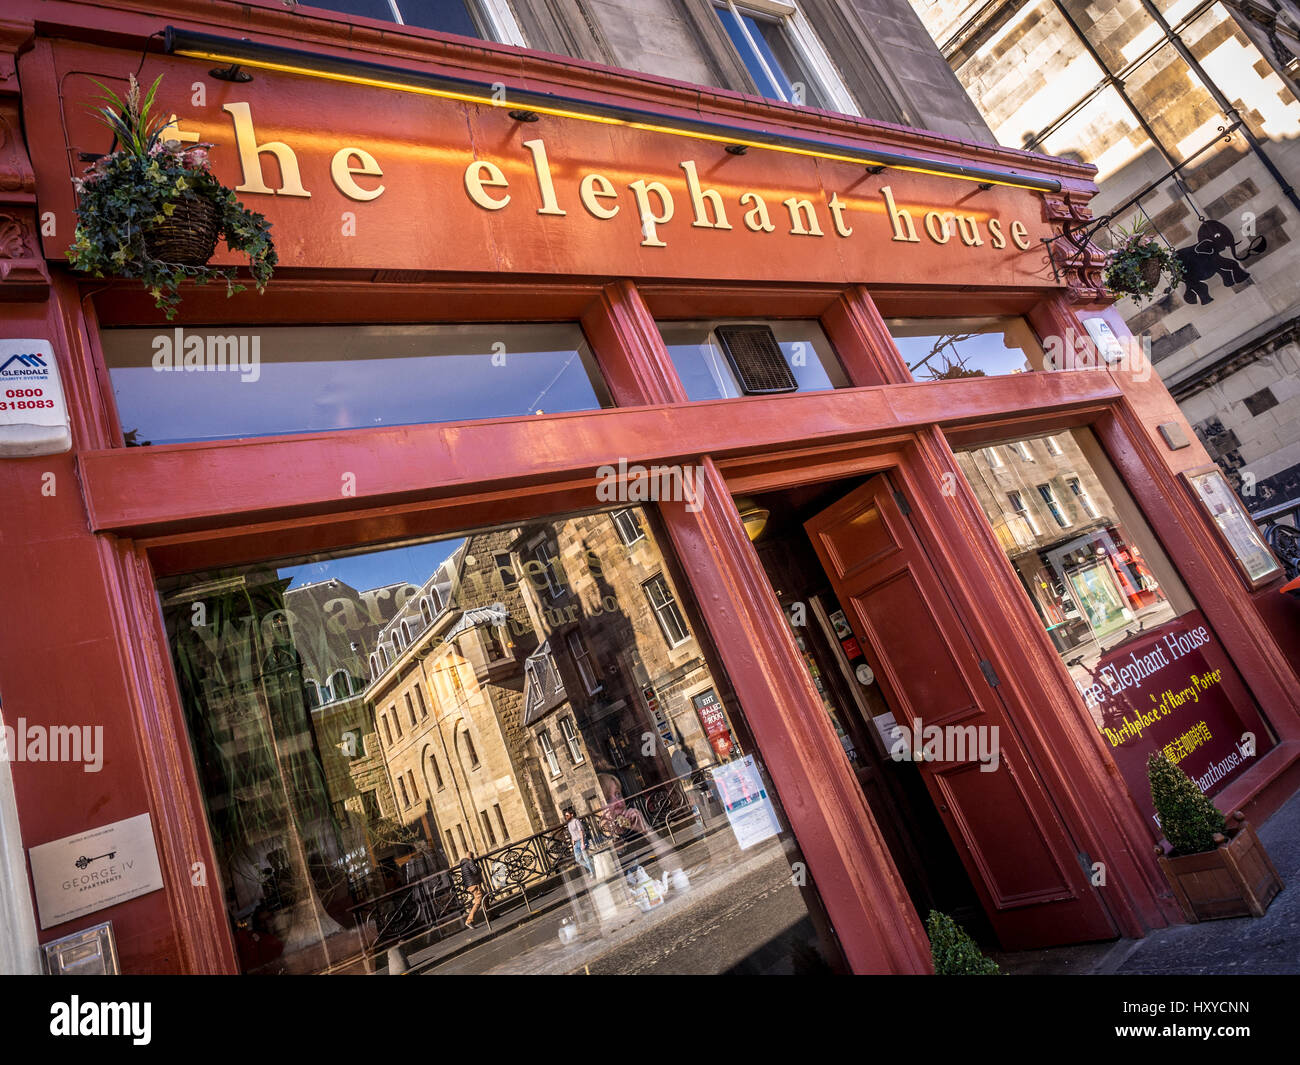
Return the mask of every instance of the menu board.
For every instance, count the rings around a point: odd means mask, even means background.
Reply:
[[[1270,551],[1257,527],[1232,489],[1222,471],[1217,467],[1209,467],[1184,474],[1196,495],[1208,513],[1222,538],[1226,543],[1250,586],[1255,588],[1283,571]]]

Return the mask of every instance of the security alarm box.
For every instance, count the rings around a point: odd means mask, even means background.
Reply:
[[[0,343],[0,458],[20,458],[65,453],[71,449],[71,435],[67,407],[52,346],[48,341],[33,339],[2,339]]]

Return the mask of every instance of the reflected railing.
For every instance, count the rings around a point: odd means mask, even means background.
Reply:
[[[687,826],[699,826],[699,807],[711,800],[711,783],[706,769],[653,786],[580,818],[589,852],[612,846],[625,866],[652,848],[641,827],[666,836],[674,846]],[[435,942],[462,931],[470,896],[458,867],[426,876],[354,906],[349,910],[362,934],[363,952],[367,956],[417,936],[431,935]],[[567,824],[560,823],[524,839],[505,844],[477,858],[485,894],[483,916],[490,931],[492,917],[522,904],[530,913],[559,887],[564,874],[577,865]]]

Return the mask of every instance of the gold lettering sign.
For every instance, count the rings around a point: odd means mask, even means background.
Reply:
[[[880,206],[872,210],[887,220],[891,242],[914,245],[926,243],[951,247],[1007,249],[1008,237],[1015,248],[1026,252],[1032,247],[1028,227],[1019,218],[1006,222],[988,212],[974,213],[898,203],[890,184],[878,188]],[[668,248],[669,225],[678,214],[673,189],[662,181],[643,176],[618,187],[605,173],[586,172],[577,180],[576,201],[588,215],[603,222],[616,218],[627,199],[640,224],[639,245],[648,248]],[[235,102],[222,105],[231,120],[243,180],[235,190],[242,194],[309,198],[293,147],[282,141],[258,142],[249,103]],[[733,211],[748,232],[767,234],[778,231],[769,203],[757,191],[742,191],[731,203],[721,191],[703,184],[695,159],[684,159],[676,164],[684,177],[692,228],[731,231]],[[829,229],[838,239],[853,239],[856,230],[848,202],[833,190],[828,199],[824,191],[819,194],[785,196],[776,212],[789,235],[823,238]],[[386,192],[382,165],[367,149],[347,144],[333,152],[329,173],[339,193],[351,200],[370,203]],[[501,213],[517,201],[502,162],[472,157],[463,170],[463,187],[470,202],[482,210]],[[536,138],[522,142],[538,197],[537,215],[566,218],[565,203],[572,192],[557,187],[545,141]],[[262,157],[270,155],[278,166],[281,188],[269,187]],[[174,115],[167,135],[190,142],[197,136],[181,131]],[[860,216],[867,211],[860,197],[855,204]]]

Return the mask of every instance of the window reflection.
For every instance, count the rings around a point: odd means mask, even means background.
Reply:
[[[392,326],[258,327],[245,332],[235,325],[218,332],[200,329],[105,329],[102,343],[127,444],[156,444],[554,413],[613,406],[579,325],[550,323]]]
[[[634,510],[527,523],[399,549],[162,580],[160,592],[242,966],[249,971],[367,971],[384,964],[388,946],[401,943],[412,965],[431,972],[821,971],[839,965],[814,894],[790,872],[799,854],[730,687],[715,662],[643,511]],[[713,905],[750,907],[763,920],[702,939],[702,924]],[[485,902],[472,930],[465,927],[473,869],[481,875]],[[339,675],[360,679],[358,686],[330,681],[330,699],[308,694]]]
[[[891,335],[915,380],[936,380],[978,376],[994,376],[1044,369],[1043,352],[1028,325],[1018,317],[999,318],[953,318],[891,319],[886,321]]]

